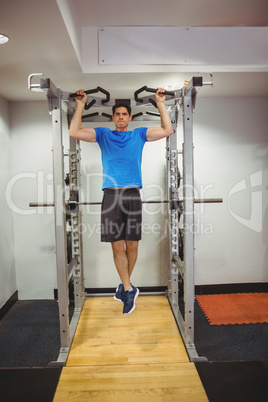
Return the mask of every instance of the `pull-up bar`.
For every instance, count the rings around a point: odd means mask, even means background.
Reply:
[[[101,101],[104,104],[109,102],[110,100],[110,93],[102,88],[98,86],[96,89],[92,89],[84,91],[86,95],[87,94],[91,94],[95,93],[100,92],[106,95],[106,98]],[[77,97],[78,96],[82,96],[75,93],[72,93],[68,96],[71,98]]]
[[[100,92],[106,95],[106,98],[101,100],[101,103],[104,105],[110,102],[110,93],[102,88],[98,86],[97,88],[93,89],[85,90],[84,93],[88,95]],[[137,103],[143,103],[145,99],[139,97],[138,95],[144,91],[152,93],[156,93],[158,89],[152,88],[146,87],[148,86],[144,86],[134,92],[134,98]],[[159,92],[159,94],[169,96],[172,98],[176,97],[176,92],[172,91],[167,91],[167,90],[164,92]],[[85,110],[89,109],[97,102],[96,99],[92,99],[90,102],[85,104]],[[148,98],[147,101],[149,101],[153,106],[157,107],[155,102],[153,98]],[[80,96],[82,96],[75,93],[71,93],[68,98],[74,98]],[[126,100],[122,100],[122,103],[130,103],[129,99],[124,99]],[[119,102],[121,100],[115,99],[115,103]]]
[[[157,91],[157,89],[151,88],[146,87],[148,86],[144,86],[142,87],[136,91],[135,90],[134,97],[135,101],[138,102],[143,103],[143,99],[138,97],[138,95],[144,91],[154,93],[158,92]],[[175,92],[171,91],[166,91],[164,92],[159,92],[159,94],[163,94],[172,96],[173,97],[175,96]]]
[[[173,199],[171,200],[161,200],[157,201],[157,200],[146,201],[146,200],[141,202],[144,204],[158,204],[165,203],[163,204],[172,203],[182,203],[183,201],[184,200],[177,199]],[[209,198],[205,199],[194,199],[194,203],[200,204],[201,203],[222,203],[224,199],[220,198]],[[54,202],[49,203],[35,202],[30,202],[28,207],[53,207],[55,206]],[[100,205],[103,203],[99,202],[81,202],[73,201],[69,202],[69,201],[65,204],[76,205]]]

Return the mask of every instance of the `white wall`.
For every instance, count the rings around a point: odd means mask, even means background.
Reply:
[[[12,168],[12,179],[6,193],[14,218],[14,229],[15,251],[17,282],[19,294],[19,299],[50,299],[54,297],[53,290],[56,286],[55,251],[54,218],[52,209],[35,209],[29,208],[29,202],[36,201],[52,201],[52,151],[51,119],[48,113],[47,102],[11,102]]]
[[[17,289],[16,282],[14,248],[13,223],[13,218],[12,213],[8,207],[5,198],[5,188],[10,178],[11,170],[10,134],[9,125],[9,103],[0,96],[0,194],[1,216],[0,247],[0,307],[2,307],[5,303]]]
[[[196,197],[223,197],[224,203],[218,204],[196,205],[195,227],[196,235],[196,284],[210,284],[244,282],[259,282],[268,280],[267,267],[268,248],[267,209],[267,99],[206,99],[198,98],[194,130],[195,152],[195,183]],[[12,174],[15,179],[11,189],[14,218],[17,281],[20,299],[34,299],[53,298],[53,289],[57,287],[56,280],[53,209],[33,210],[27,207],[30,201],[52,201],[52,144],[51,123],[46,102],[39,102],[14,102],[11,108],[12,160]],[[165,251],[166,247],[164,206],[145,204],[143,217],[144,231],[137,263],[132,280],[138,286],[166,285]],[[119,279],[114,266],[110,244],[100,243],[99,224],[99,206],[83,207],[84,256],[86,287],[104,287],[117,286]],[[143,199],[160,199],[164,197],[165,163],[165,140],[145,145],[143,160]],[[102,196],[100,152],[97,144],[81,143],[83,180],[83,196],[85,200],[100,201]],[[250,177],[255,191],[251,209]],[[243,190],[244,180],[247,188]],[[133,122],[132,126],[141,125]]]
[[[268,99],[198,99],[197,106],[194,135],[195,149],[195,187],[198,195],[203,187],[206,197],[223,197],[223,204],[209,204],[196,207],[197,234],[196,239],[196,284],[205,284],[256,282],[268,282],[268,147],[268,118],[267,114],[268,106]],[[208,234],[211,228],[212,234]],[[204,229],[202,234],[202,223]]]

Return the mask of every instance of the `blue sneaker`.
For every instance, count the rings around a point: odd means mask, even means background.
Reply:
[[[130,314],[135,308],[135,301],[138,296],[140,290],[132,285],[132,289],[133,290],[124,292],[123,297],[124,295],[124,303],[123,314]]]
[[[116,292],[114,296],[114,299],[122,303],[124,303],[123,298],[124,300],[124,288],[123,284],[121,284],[117,287]]]

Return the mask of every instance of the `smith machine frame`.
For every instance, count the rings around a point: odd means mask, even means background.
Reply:
[[[198,357],[194,343],[194,233],[188,228],[193,228],[194,218],[194,203],[205,202],[222,202],[222,199],[194,199],[193,144],[193,117],[198,89],[205,85],[213,85],[211,76],[211,81],[205,83],[202,76],[193,77],[187,85],[178,90],[167,91],[165,104],[171,109],[170,114],[174,132],[166,141],[166,168],[167,200],[159,201],[143,201],[143,203],[166,203],[168,207],[168,278],[167,291],[169,302],[186,347],[190,360],[194,361],[207,358]],[[60,335],[61,349],[56,364],[64,364],[68,356],[74,334],[86,296],[84,282],[82,239],[79,229],[82,217],[78,205],[93,204],[89,202],[79,202],[80,180],[80,154],[79,141],[70,137],[69,150],[69,174],[65,179],[64,164],[63,128],[63,117],[65,113],[69,125],[76,106],[75,95],[57,88],[48,78],[41,78],[39,84],[32,84],[33,77],[41,74],[31,74],[28,80],[29,89],[45,92],[48,98],[49,112],[52,117],[54,193],[54,203],[49,204],[39,203],[30,203],[30,207],[47,206],[54,206],[55,218],[56,256],[60,326]],[[113,106],[118,100],[110,98],[110,94],[102,88],[98,88],[86,91],[88,102],[85,106],[86,111],[92,107]],[[152,95],[139,97],[140,93],[145,92],[155,93],[156,89],[149,88],[145,86],[135,92],[133,100],[124,100],[132,106],[156,106]],[[83,115],[83,121],[106,122],[110,120],[112,115],[95,112]],[[159,114],[151,112],[133,114],[133,120],[152,121],[159,120]],[[74,283],[74,313],[69,324],[69,295],[68,288],[71,278]],[[178,121],[179,111],[182,111],[183,123],[183,146],[182,151],[178,152]],[[183,167],[182,178],[178,165],[178,153],[182,153]],[[179,189],[181,178],[183,183],[183,199],[179,200]],[[69,185],[69,200],[66,201],[66,185]],[[101,98],[90,94],[101,92],[105,97]],[[71,227],[71,231],[66,230],[68,222]],[[182,215],[183,223],[179,223]]]

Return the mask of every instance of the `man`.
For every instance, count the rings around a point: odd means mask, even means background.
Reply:
[[[115,131],[107,128],[82,128],[81,124],[82,116],[87,97],[84,90],[78,90],[76,99],[77,107],[71,122],[69,131],[70,137],[89,142],[98,142],[102,153],[103,175],[103,194],[101,224],[101,241],[111,242],[115,264],[122,283],[118,286],[114,298],[124,304],[123,314],[130,314],[135,309],[135,301],[139,293],[138,289],[131,284],[130,277],[137,259],[138,243],[141,238],[141,227],[142,205],[139,191],[142,186],[141,169],[142,150],[145,142],[159,140],[172,134],[173,128],[169,115],[164,104],[165,98],[165,89],[158,87],[155,97],[161,120],[161,126],[148,128],[142,127],[129,131],[128,126],[132,118],[130,106],[122,104],[114,105],[112,119],[115,125]]]

